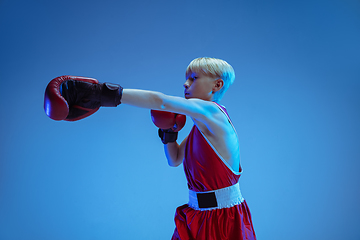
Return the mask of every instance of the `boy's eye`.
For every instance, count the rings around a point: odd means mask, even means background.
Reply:
[[[197,76],[191,75],[193,76],[189,76],[188,79],[188,80],[193,81],[199,77]]]

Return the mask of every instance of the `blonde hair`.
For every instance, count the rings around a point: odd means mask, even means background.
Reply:
[[[223,60],[215,58],[201,57],[202,58],[197,58],[191,61],[186,70],[186,80],[194,73],[202,73],[212,77],[221,78],[224,83],[223,87],[217,92],[214,95],[214,101],[220,101],[226,91],[229,87],[235,80],[235,74],[234,70],[230,64]]]

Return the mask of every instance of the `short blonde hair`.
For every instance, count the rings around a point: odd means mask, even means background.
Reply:
[[[229,87],[235,80],[235,73],[233,67],[225,61],[217,58],[201,57],[202,58],[197,58],[191,61],[186,70],[186,80],[194,73],[202,73],[213,77],[220,78],[224,81],[224,85],[219,91],[215,93],[214,97],[214,101],[220,101],[226,91]]]

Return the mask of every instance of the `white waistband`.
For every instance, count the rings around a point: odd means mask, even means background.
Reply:
[[[242,203],[244,199],[241,194],[239,182],[229,187],[206,192],[194,192],[196,191],[189,190],[189,201],[188,205],[193,209],[202,211],[209,210],[225,208],[229,208]],[[217,203],[217,207],[203,208],[199,208],[198,198],[197,194],[201,194],[204,193],[215,193]]]

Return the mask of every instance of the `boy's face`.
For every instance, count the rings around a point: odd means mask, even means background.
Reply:
[[[196,73],[194,72],[189,76],[184,84],[185,89],[184,94],[186,99],[195,98],[203,99],[204,100],[211,101],[213,97],[213,92],[215,84],[215,82],[217,78],[206,75],[202,73]]]

